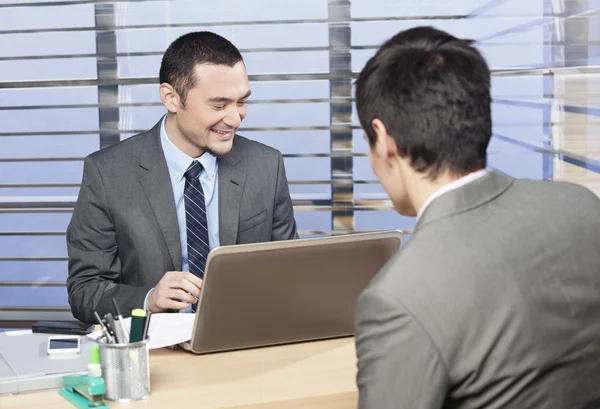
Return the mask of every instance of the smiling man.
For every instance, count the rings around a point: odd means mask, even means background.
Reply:
[[[67,233],[69,272],[67,283],[71,308],[75,317],[85,322],[94,322],[94,310],[102,316],[112,310],[111,299],[115,299],[125,315],[142,306],[155,313],[171,310],[193,311],[200,289],[208,252],[216,246],[293,239],[297,237],[296,225],[281,153],[276,150],[235,134],[247,113],[246,103],[251,93],[245,66],[239,50],[226,39],[210,32],[193,32],[176,39],[165,52],[160,69],[160,98],[168,113],[150,130],[95,153],[85,159],[83,179],[79,196]]]

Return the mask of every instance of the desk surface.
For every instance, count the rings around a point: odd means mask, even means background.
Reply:
[[[200,409],[226,408],[235,409],[288,409],[326,408],[337,409],[356,408],[357,396],[355,380],[356,363],[353,337],[332,340],[197,356],[184,351],[154,350],[150,352],[151,384],[152,390],[151,395],[147,400],[124,404],[107,402],[111,408],[124,407],[162,408],[171,407],[192,407]],[[74,407],[54,390],[42,392],[0,397],[0,408],[40,408],[49,409]]]

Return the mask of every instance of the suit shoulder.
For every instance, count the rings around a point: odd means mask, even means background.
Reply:
[[[118,163],[133,155],[138,155],[145,138],[148,137],[149,132],[142,132],[144,133],[137,134],[129,138],[92,153],[87,157],[97,164],[112,163]]]
[[[373,289],[378,288],[384,290],[392,288],[400,291],[393,291],[397,294],[403,293],[401,289],[411,285],[415,281],[419,281],[424,277],[430,277],[441,267],[437,258],[431,258],[432,252],[435,252],[436,242],[430,242],[430,246],[425,246],[421,245],[422,241],[413,238],[393,256],[388,261],[377,273],[369,285]]]
[[[588,188],[582,185],[571,182],[564,181],[560,181],[519,179],[515,179],[514,187],[529,191],[533,190],[535,191],[539,191],[556,193],[557,192],[565,194],[579,194],[586,195],[593,194]]]
[[[272,147],[254,140],[252,140],[240,135],[236,135],[235,138],[236,138],[235,142],[239,149],[245,154],[255,154],[263,156],[265,155],[277,157],[281,156],[281,152],[278,150]]]
[[[473,260],[468,251],[450,234],[430,234],[418,230],[409,241],[380,269],[371,282],[369,286],[389,294],[394,299],[410,307],[414,303],[420,304],[422,299],[453,299],[463,292],[465,283],[469,283],[469,288],[477,288],[484,283],[485,279],[481,280],[481,274],[473,274],[472,264]]]
[[[521,190],[528,195],[536,195],[541,201],[551,200],[551,203],[561,203],[570,208],[577,209],[583,206],[599,206],[600,210],[600,198],[589,189],[582,185],[570,182],[562,181],[549,181],[527,180],[522,179],[515,182],[514,187]]]

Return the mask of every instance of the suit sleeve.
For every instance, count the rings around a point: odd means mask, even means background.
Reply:
[[[101,175],[93,159],[89,157],[85,159],[83,177],[77,203],[67,230],[67,248],[69,259],[67,285],[69,301],[73,315],[82,322],[95,323],[94,310],[101,316],[112,310],[111,299],[115,298],[123,312],[142,306],[146,294],[150,288],[135,287],[121,283],[121,264],[119,259],[115,228],[108,205],[105,189]]]
[[[442,408],[447,392],[447,375],[446,368],[440,357],[437,349],[429,337],[406,309],[398,305],[379,289],[369,288],[361,294],[357,306],[356,346],[358,361],[357,381],[359,392],[359,409],[437,409]]]
[[[274,202],[272,232],[271,241],[286,240],[298,238],[297,228],[294,216],[292,201],[290,196],[288,184],[284,166],[283,157],[279,153],[278,158],[277,183]]]

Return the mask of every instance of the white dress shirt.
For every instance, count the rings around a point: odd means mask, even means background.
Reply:
[[[212,249],[220,245],[219,232],[219,211],[218,188],[218,159],[207,151],[198,158],[192,158],[177,148],[167,135],[165,126],[166,120],[166,115],[161,124],[160,141],[167,164],[175,202],[179,229],[182,258],[182,271],[189,272],[188,257],[186,215],[185,210],[184,189],[186,180],[184,174],[194,160],[200,162],[204,169],[199,176],[204,195],[206,208],[209,242],[209,248]],[[153,288],[147,294],[143,304],[145,310],[148,296]],[[179,312],[192,312],[190,307]]]
[[[471,173],[452,182],[440,188],[431,195],[420,208],[417,214],[417,222],[419,221],[426,208],[437,198],[444,194],[456,189],[469,183],[485,175],[488,172],[484,169]]]

